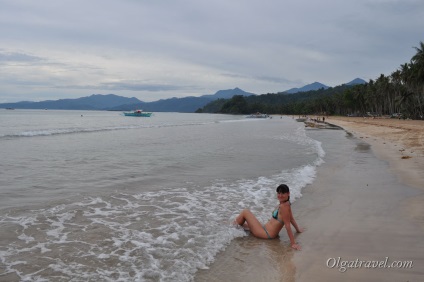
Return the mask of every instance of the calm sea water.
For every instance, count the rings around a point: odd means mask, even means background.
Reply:
[[[191,281],[196,271],[207,267],[222,250],[236,237],[247,236],[242,230],[232,227],[230,223],[242,208],[251,208],[263,222],[268,219],[272,209],[276,205],[275,188],[281,183],[287,183],[291,189],[291,195],[294,200],[301,198],[301,189],[314,180],[317,166],[321,164],[324,153],[319,142],[307,136],[303,125],[288,117],[268,119],[246,119],[240,116],[198,114],[156,113],[150,118],[125,117],[116,112],[76,111],[0,110],[0,281],[99,281]]]

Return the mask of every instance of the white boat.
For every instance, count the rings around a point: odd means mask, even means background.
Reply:
[[[144,117],[149,117],[153,114],[150,112],[144,112],[141,110],[136,110],[132,112],[124,112],[124,115],[127,116]]]

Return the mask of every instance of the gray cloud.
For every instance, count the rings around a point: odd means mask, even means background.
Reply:
[[[192,89],[194,87],[180,86],[175,85],[157,84],[133,83],[121,82],[120,82],[116,82],[118,83],[102,83],[99,88],[103,88],[110,90],[120,90],[141,91],[148,91],[152,92],[163,91],[167,91],[184,90],[188,88]]]
[[[57,85],[52,87],[59,89],[85,89],[96,90],[119,91],[125,90],[130,91],[137,91],[160,92],[177,91],[191,89],[195,88],[196,89],[200,89],[195,86],[183,86],[175,85],[157,84],[138,82],[110,82],[108,83],[101,83],[97,85]]]
[[[0,33],[2,37],[0,44],[0,93],[15,93],[11,97],[24,97],[28,100],[37,100],[42,92],[62,99],[72,96],[89,95],[93,92],[112,91],[119,95],[135,95],[142,100],[180,96],[209,94],[221,89],[239,87],[249,92],[260,93],[276,92],[316,81],[332,86],[347,82],[356,77],[367,79],[375,78],[381,73],[389,74],[412,57],[415,51],[412,47],[423,41],[422,30],[424,23],[424,2],[420,0],[368,0],[346,1],[331,0],[317,1],[287,1],[219,0],[208,2],[194,0],[166,1],[103,0],[58,2],[53,0],[38,1],[12,0],[0,0]]]
[[[223,73],[222,75],[234,78],[238,78],[250,80],[254,80],[259,81],[276,83],[280,84],[284,84],[303,83],[300,81],[296,81],[290,80],[286,78],[282,77],[262,76],[251,76],[239,74]]]
[[[0,63],[2,63],[7,62],[5,63],[15,62],[19,63],[24,62],[32,63],[33,62],[38,62],[43,61],[43,58],[38,57],[27,54],[15,52],[5,52],[1,50],[0,51]]]

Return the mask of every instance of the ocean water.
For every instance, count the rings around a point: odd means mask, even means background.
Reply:
[[[324,152],[319,142],[309,137],[303,125],[288,117],[275,117],[271,119],[246,119],[242,116],[170,113],[155,113],[151,118],[125,117],[118,112],[84,111],[0,110],[0,281],[192,281],[197,270],[208,268],[218,254],[236,238],[250,235],[230,224],[242,208],[249,208],[263,221],[268,220],[272,209],[276,204],[275,189],[281,182],[290,185],[292,202],[302,197],[302,188],[314,181],[317,167],[323,162]]]

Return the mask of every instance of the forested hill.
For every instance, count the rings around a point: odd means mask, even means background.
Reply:
[[[305,92],[300,92],[292,94],[287,92],[271,93],[254,96],[244,97],[236,95],[230,99],[219,99],[209,103],[197,112],[210,113],[243,114],[248,114],[258,112],[270,114],[306,114],[318,111],[314,108],[322,103],[328,103],[331,97],[348,89],[354,87],[344,84],[340,86],[332,87],[326,89],[322,88],[318,90],[313,90]],[[324,108],[319,106],[318,112],[322,112]]]
[[[240,114],[249,114],[257,112],[272,114],[288,114],[297,115],[314,114],[345,115],[350,114],[360,116],[369,113],[376,115],[389,115],[401,113],[402,118],[424,119],[424,43],[420,41],[420,46],[415,48],[417,52],[409,62],[402,65],[388,76],[382,74],[376,79],[364,84],[352,85],[346,84],[336,87],[292,94],[282,93],[265,94],[247,97],[235,96],[230,99],[218,99],[197,110],[197,112]]]

